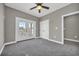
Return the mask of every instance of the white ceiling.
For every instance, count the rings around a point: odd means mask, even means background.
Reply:
[[[42,5],[50,7],[50,9],[49,10],[43,9],[42,8],[41,14],[40,12],[39,14],[37,9],[36,9],[31,10],[29,9],[33,7],[37,5],[33,3],[5,3],[6,6],[16,9],[21,11],[32,15],[37,17],[41,17],[46,15],[59,9],[68,5],[70,4],[68,3],[45,3]]]

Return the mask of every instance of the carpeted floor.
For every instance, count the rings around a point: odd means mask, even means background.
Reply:
[[[33,40],[28,40],[19,42],[15,44],[9,45],[5,47],[1,55],[2,56],[79,56],[79,43],[78,43],[67,41],[66,40],[64,45],[63,45],[52,42],[44,39],[31,39]]]

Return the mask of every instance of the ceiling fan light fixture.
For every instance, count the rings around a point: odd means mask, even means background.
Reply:
[[[44,8],[45,9],[49,9],[49,7],[41,5],[43,4],[41,3],[36,3],[36,6],[35,6],[29,9],[31,10],[36,8],[37,9],[40,14],[42,12],[40,11]]]
[[[40,10],[43,8],[39,5],[38,7],[37,5],[37,9]]]

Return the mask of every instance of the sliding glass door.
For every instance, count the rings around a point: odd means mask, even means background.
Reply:
[[[16,39],[17,41],[24,40],[31,38],[32,38],[36,37],[36,22],[34,21],[21,18],[17,17],[16,20],[16,30],[15,28],[16,32]]]

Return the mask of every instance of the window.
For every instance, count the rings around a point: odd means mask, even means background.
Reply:
[[[26,22],[19,22],[19,28],[21,28],[25,29],[26,27]]]
[[[19,21],[19,31],[25,32],[29,32],[30,31],[33,35],[34,30],[34,26],[33,23],[24,21]]]
[[[19,31],[22,32],[27,32],[28,26],[28,22],[23,21],[19,21]]]

